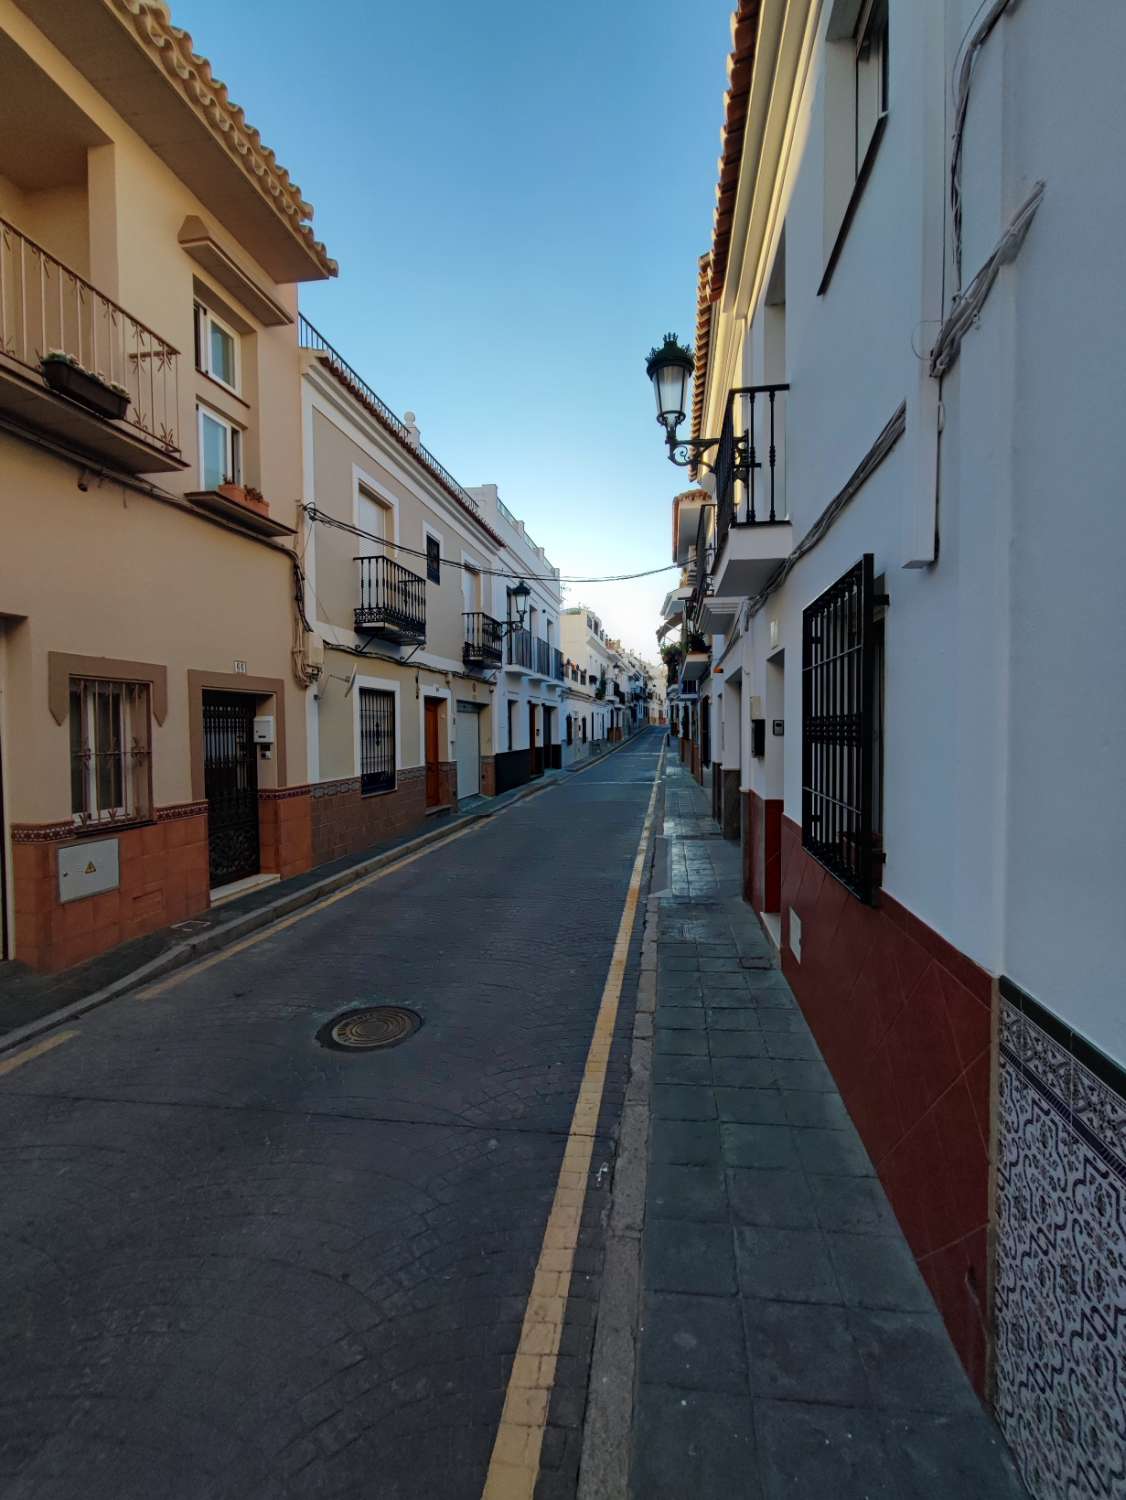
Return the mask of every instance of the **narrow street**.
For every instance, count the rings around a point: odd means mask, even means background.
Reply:
[[[651,730],[602,761],[392,869],[176,976],[91,1013],[0,1073],[4,1334],[0,1380],[0,1491],[7,1500],[276,1500],[283,1496],[475,1499],[481,1495],[661,750],[662,734]],[[598,1191],[587,1197],[542,1461],[541,1493],[564,1493],[577,1459],[585,1387],[600,1259]],[[392,1050],[349,1054],[320,1046],[316,1033],[341,1012],[373,1002],[408,1006],[423,1018],[420,1030]],[[637,978],[628,971],[591,1165],[591,1183],[603,1188],[624,1081]]]

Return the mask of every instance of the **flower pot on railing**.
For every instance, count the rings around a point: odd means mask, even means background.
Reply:
[[[270,509],[261,492],[253,486],[245,486],[225,481],[217,487],[217,492],[225,498],[241,505],[263,516],[268,516]]]
[[[114,420],[125,418],[130,402],[129,392],[125,388],[82,366],[73,357],[61,351],[51,351],[41,361],[41,368],[45,381],[52,390],[73,400],[101,416]]]

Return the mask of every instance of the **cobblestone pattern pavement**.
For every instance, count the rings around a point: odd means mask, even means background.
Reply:
[[[123,999],[83,1018],[73,1039],[0,1079],[0,1301],[0,1492],[6,1500],[328,1500],[476,1500],[480,1493],[656,763],[660,736],[653,734],[408,866],[146,1000]],[[624,1079],[628,1011],[623,1012],[592,1164],[592,1185],[544,1452],[541,1494],[549,1500],[573,1492],[600,1259],[605,1184]],[[314,1034],[336,1012],[372,1000],[409,1004],[424,1016],[418,1035],[389,1052],[352,1055],[320,1049]]]
[[[740,898],[739,850],[719,837],[703,792],[682,767],[668,769],[665,828],[670,885],[660,904],[638,1382],[635,1397],[631,1484],[634,1500],[862,1500],[1012,1500],[1024,1494],[1003,1444],[972,1391],[816,1044],[754,916]]]

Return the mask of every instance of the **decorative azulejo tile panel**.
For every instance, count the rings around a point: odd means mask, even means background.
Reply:
[[[1071,1500],[1126,1496],[1126,1112],[1120,1071],[1012,985],[1002,983],[998,1140],[998,1227],[996,1293],[998,1417],[1035,1500]]]

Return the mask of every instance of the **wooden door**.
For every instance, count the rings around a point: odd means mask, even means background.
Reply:
[[[529,737],[530,759],[530,772],[533,777],[542,774],[543,769],[542,756],[542,751],[537,742],[537,705],[529,702]]]
[[[431,807],[440,805],[441,801],[440,747],[441,699],[425,698],[425,753],[426,775],[426,806]]]

